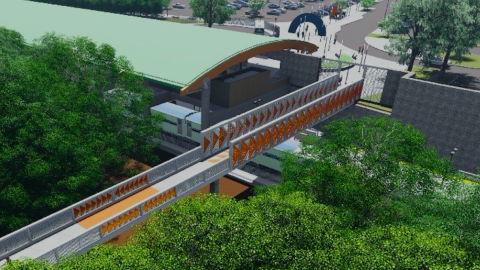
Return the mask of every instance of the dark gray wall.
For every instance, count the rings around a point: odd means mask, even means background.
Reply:
[[[476,167],[480,165],[480,92],[470,90],[462,88],[444,85],[412,79],[413,73],[409,73],[401,78],[393,106],[392,116],[398,119],[405,124],[411,124],[425,134],[427,144],[436,148],[440,156],[448,156],[454,147],[460,149],[453,158],[453,162],[456,168],[470,172],[476,172]]]
[[[392,108],[394,103],[395,97],[397,93],[397,89],[398,89],[401,77],[407,74],[408,74],[408,72],[400,71],[388,70],[380,102],[381,105]]]
[[[298,54],[288,51],[284,50],[284,51],[273,52],[269,53],[265,53],[264,56],[280,61],[280,75],[283,76],[289,77],[290,82],[293,86],[302,87],[306,86],[318,81],[319,76],[320,58],[315,56]]]

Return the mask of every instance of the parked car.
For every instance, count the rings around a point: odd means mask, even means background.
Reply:
[[[282,13],[286,13],[286,9],[284,8],[279,7],[278,10],[282,12]]]
[[[229,3],[232,7],[233,6],[238,10],[242,8],[242,5],[235,3],[231,2]]]
[[[226,6],[226,7],[230,9],[237,10],[237,8],[236,7],[229,4]]]
[[[431,60],[430,65],[430,66],[441,67],[443,64],[443,60],[445,60],[441,57],[435,57],[435,58]],[[450,67],[452,63],[453,62],[449,61],[447,63],[447,67]]]
[[[273,4],[269,4],[268,7],[272,9],[277,9],[281,7],[277,4],[271,3]]]
[[[298,9],[298,6],[294,3],[284,6],[285,9],[294,10]]]
[[[284,5],[288,5],[295,2],[288,0],[287,0],[283,2]]]
[[[171,7],[175,8],[180,9],[185,9],[185,5],[178,3],[175,4]]]
[[[321,9],[313,11],[311,13],[320,17],[327,16],[329,15],[329,12]]]
[[[273,10],[269,10],[267,13],[267,15],[274,15],[278,16],[282,14],[281,11],[280,11],[276,9],[271,9]]]
[[[234,3],[241,5],[243,7],[249,7],[249,4],[247,2],[240,0],[235,0]]]
[[[301,2],[300,2],[298,3],[297,4],[298,8],[301,8],[305,7],[305,4]]]
[[[246,10],[245,15],[258,15],[259,13],[260,12],[252,9],[247,11]]]

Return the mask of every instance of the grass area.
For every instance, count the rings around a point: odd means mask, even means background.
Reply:
[[[452,64],[460,66],[468,67],[473,68],[480,68],[480,57],[479,55],[471,54],[462,55],[461,58],[462,58],[462,62],[458,61],[455,54],[453,53],[452,53],[449,58],[450,61],[452,61]]]
[[[340,56],[340,61],[346,62],[350,62],[348,63],[343,63],[342,64],[342,68],[347,66],[352,62],[354,62],[352,57],[350,55],[342,54]],[[322,63],[322,68],[338,68],[338,62],[334,61],[329,61],[327,60]]]
[[[368,37],[379,38],[383,38],[388,39],[388,36],[383,34],[373,33],[371,33],[366,36]]]
[[[358,101],[358,104],[360,104],[364,106],[374,108],[383,111],[391,113],[392,112],[392,108],[382,106],[378,104],[375,104],[363,101],[359,100],[361,101]]]
[[[167,21],[179,23],[186,24],[200,24],[198,23],[202,24],[204,22],[200,20],[199,20],[182,19],[182,18],[177,19],[175,18],[166,18],[165,20]]]
[[[381,97],[382,93],[383,92],[379,92],[377,93],[376,93],[372,95],[362,97],[361,99],[370,101],[375,102],[380,102]]]
[[[412,70],[412,71],[416,73],[416,74],[415,78],[418,79],[423,80],[430,81],[443,84],[447,84],[456,78],[458,76],[455,74],[447,73],[446,72],[442,78],[437,78],[438,74],[439,74],[439,70],[430,68],[426,68],[415,66],[414,66]]]

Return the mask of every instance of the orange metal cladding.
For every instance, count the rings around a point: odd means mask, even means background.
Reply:
[[[214,149],[217,142],[219,138],[219,137],[215,131],[211,132],[213,133],[213,139],[211,147],[212,151]]]
[[[242,127],[241,121],[237,121],[237,137],[240,136],[240,135],[242,131],[243,125]]]
[[[163,193],[158,195],[146,202],[142,205],[142,209],[146,212],[150,211],[152,209],[158,205],[163,203],[170,199],[174,198],[175,194],[175,190],[174,188],[172,189],[167,191]]]
[[[277,139],[277,141],[281,141],[285,134],[286,128],[286,120],[284,120],[280,122],[279,127],[279,131]]]
[[[266,151],[267,150],[269,146],[271,141],[272,135],[269,129],[270,128],[266,128],[265,134],[264,138],[265,138],[264,150]]]
[[[302,110],[300,115],[299,128],[301,130],[303,130],[305,119],[304,111]]]
[[[90,210],[94,211],[96,205],[96,207],[100,207],[106,203],[109,202],[112,197],[111,193],[107,193],[96,198],[77,207],[73,208],[74,215],[75,219],[82,215],[87,214]]]
[[[243,141],[241,141],[240,146],[240,155],[239,164],[242,164],[248,152],[248,145]]]
[[[260,132],[258,132],[257,137],[257,145],[256,154],[258,155],[259,153],[262,149],[263,145],[265,141],[263,134]]]
[[[207,147],[208,149],[208,147],[210,143],[210,141],[206,138],[208,137],[204,136],[203,151],[205,154]]]
[[[263,112],[260,112],[259,126],[260,125],[261,125],[264,119],[264,115]]]
[[[280,103],[279,110],[279,115],[282,114],[284,107],[283,103],[284,102]]]
[[[290,136],[292,129],[293,124],[291,120],[291,117],[289,117],[287,121],[286,130],[287,137],[288,136]]]
[[[135,217],[136,217],[140,214],[140,210],[137,208],[134,209],[129,211],[130,212],[124,213],[122,214],[110,221],[106,223],[101,226],[102,234],[103,235],[108,232],[112,231],[114,229],[118,226],[120,226],[124,223],[126,223]]]
[[[256,127],[255,126],[257,122],[257,118],[255,114],[252,116],[252,129]]]
[[[279,134],[279,130],[277,126],[277,125],[274,124],[272,130],[272,134],[271,132],[272,136],[272,148],[275,144],[277,139],[277,137]]]
[[[245,130],[248,131],[250,126],[250,122],[247,116],[245,119]]]
[[[240,150],[234,145],[232,145],[232,150],[231,165],[234,166],[238,159],[240,155]]]
[[[231,140],[235,132],[235,128],[234,128],[233,124],[230,123],[229,126],[229,140]]]
[[[118,214],[119,213],[129,208],[147,198],[159,192],[158,190],[152,187],[148,187],[143,190],[137,193],[127,197],[104,209],[78,222],[83,228],[87,229],[100,222]]]
[[[250,137],[249,142],[249,157],[251,160],[252,155],[255,151],[256,147],[256,142],[254,138],[252,137],[254,136]]]
[[[220,147],[223,143],[225,139],[227,134],[223,127],[220,127],[219,130],[219,135],[220,133],[219,140],[219,145]]]
[[[270,118],[271,114],[270,109],[267,108],[267,113],[265,121],[268,122]]]
[[[290,106],[289,100],[286,101],[285,113],[287,113]]]
[[[299,127],[298,128],[299,123],[299,119],[297,114],[295,113],[293,124],[293,132],[297,132],[297,130]]]
[[[276,118],[275,117],[278,111],[276,105],[273,105],[274,110],[273,108],[273,114],[272,118]]]

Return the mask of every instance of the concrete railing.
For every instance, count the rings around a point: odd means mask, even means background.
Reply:
[[[0,260],[25,248],[65,228],[74,224],[80,220],[85,218],[111,205],[116,202],[166,178],[182,169],[195,163],[203,157],[200,146],[194,149],[137,175],[100,192],[71,206],[65,208],[42,219],[5,236],[0,239]]]
[[[190,193],[200,185],[210,183],[231,171],[228,158],[216,164],[212,167],[204,171],[200,171],[195,175],[186,180],[178,181],[169,181],[169,183],[162,182],[161,192],[147,198],[123,211],[116,216],[94,227],[85,233],[50,251],[39,257],[51,263],[56,263],[60,257],[67,256],[85,251],[95,244],[104,242],[110,239],[132,225],[137,223],[147,218],[149,214],[155,210],[161,209]]]

